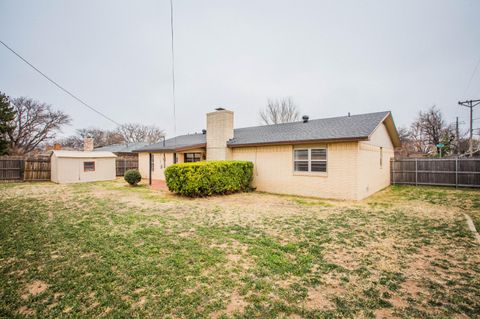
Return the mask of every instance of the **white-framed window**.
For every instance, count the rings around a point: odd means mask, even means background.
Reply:
[[[319,147],[317,148],[304,148],[294,149],[294,172],[327,172],[327,149]]]

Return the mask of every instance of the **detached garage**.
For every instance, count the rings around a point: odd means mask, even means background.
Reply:
[[[57,150],[52,152],[51,159],[51,181],[58,183],[65,183],[88,182],[114,180],[116,177],[116,155],[110,152],[90,152]]]

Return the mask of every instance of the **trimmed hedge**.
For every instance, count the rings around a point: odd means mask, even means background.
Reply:
[[[124,177],[125,181],[126,181],[131,185],[137,185],[141,180],[141,175],[139,171],[135,169],[130,169],[125,172]]]
[[[195,197],[208,196],[214,194],[225,194],[242,191],[247,191],[252,190],[250,186],[253,176],[253,162],[241,161],[225,160],[227,161],[215,161],[173,164],[165,169],[166,183],[170,191],[183,195],[191,197]]]

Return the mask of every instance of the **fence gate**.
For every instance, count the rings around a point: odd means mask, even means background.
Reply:
[[[391,184],[426,185],[452,186],[459,187],[480,187],[480,159],[429,159],[420,158],[416,159],[391,159]]]

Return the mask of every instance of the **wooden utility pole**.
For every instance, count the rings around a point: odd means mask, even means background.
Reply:
[[[458,104],[464,106],[465,106],[470,108],[470,120],[469,149],[469,156],[472,157],[473,155],[473,108],[478,105],[480,104],[480,100],[468,100],[466,101],[459,101]]]
[[[456,148],[455,152],[458,156],[459,154],[460,148],[459,131],[459,119],[457,115],[456,120],[456,131],[455,135],[456,139]]]

